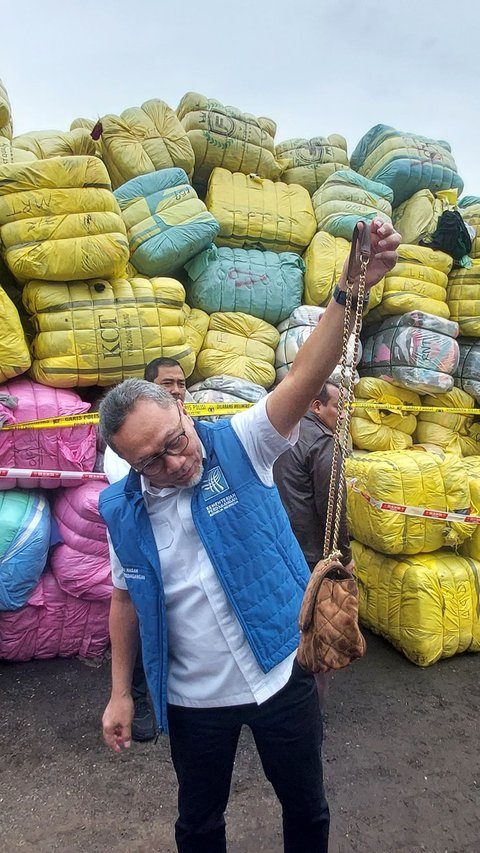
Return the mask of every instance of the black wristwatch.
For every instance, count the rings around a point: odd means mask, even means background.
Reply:
[[[347,292],[341,289],[337,283],[333,292],[333,299],[341,306],[345,307],[346,303]],[[358,303],[358,299],[354,296],[351,304],[353,309],[356,309]],[[369,296],[370,294],[369,291],[365,293],[364,300],[364,307],[368,304]]]

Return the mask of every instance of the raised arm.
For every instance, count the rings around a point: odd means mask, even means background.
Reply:
[[[316,328],[308,338],[298,352],[288,374],[269,396],[267,403],[267,410],[270,421],[280,434],[287,437],[307,410],[311,401],[329,377],[341,357],[344,308],[332,299]],[[367,272],[366,285],[368,290],[382,279],[394,266],[397,260],[396,250],[402,238],[389,224],[375,218],[371,224],[371,254]],[[346,290],[347,260],[338,284],[341,290]],[[355,264],[354,272],[358,275],[359,265]]]

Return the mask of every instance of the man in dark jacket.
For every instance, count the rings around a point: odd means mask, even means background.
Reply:
[[[326,515],[333,451],[333,437],[338,411],[339,390],[333,383],[327,382],[311,402],[308,413],[301,419],[299,438],[297,443],[280,456],[274,465],[274,478],[293,530],[311,571],[319,560],[323,559]],[[346,566],[351,564],[352,558],[346,518],[346,503],[344,490],[338,546],[342,554],[342,563]]]

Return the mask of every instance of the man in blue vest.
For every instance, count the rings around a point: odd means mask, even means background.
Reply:
[[[116,752],[130,745],[133,705],[130,690],[139,623],[145,669],[159,731],[169,732],[172,758],[179,785],[179,815],[175,829],[179,853],[226,853],[224,814],[241,726],[250,726],[266,773],[283,807],[284,853],[327,853],[329,814],[323,786],[321,756],[322,723],[313,676],[299,668],[295,658],[298,641],[298,615],[309,571],[273,483],[272,468],[275,459],[297,439],[299,421],[337,363],[341,349],[346,282],[345,270],[319,325],[300,350],[287,377],[268,397],[227,421],[193,424],[180,403],[159,387],[138,380],[127,380],[109,392],[100,406],[101,432],[107,443],[132,466],[128,476],[102,493],[99,509],[109,528],[114,588],[110,618],[112,650],[112,694],[103,717],[104,740]],[[366,285],[371,288],[394,266],[400,238],[390,225],[375,219],[371,226],[372,251]]]

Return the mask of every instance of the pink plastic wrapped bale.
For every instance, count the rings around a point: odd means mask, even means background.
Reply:
[[[105,652],[109,641],[108,628],[109,600],[92,601],[82,600],[69,595],[61,590],[52,572],[46,571],[41,578],[26,606],[14,612],[0,613],[0,658],[16,662],[57,657],[72,657],[78,655],[85,658],[94,658],[102,656]]]
[[[96,449],[96,433],[94,425],[80,425],[65,428],[29,429],[0,432],[0,467],[40,470],[92,471],[95,465]],[[0,385],[0,426],[21,422],[88,412],[91,405],[83,401],[74,391],[48,387],[22,377]],[[38,478],[10,478],[0,477],[0,489],[23,488],[56,488],[60,486],[74,486],[78,483],[74,480]]]
[[[98,499],[100,493],[108,484],[95,481],[88,481],[74,489],[62,490],[55,495],[52,505],[52,513],[63,542],[52,549],[50,560],[50,567],[61,589],[68,594],[87,600],[110,600],[112,587],[108,545],[105,524],[98,513]]]

